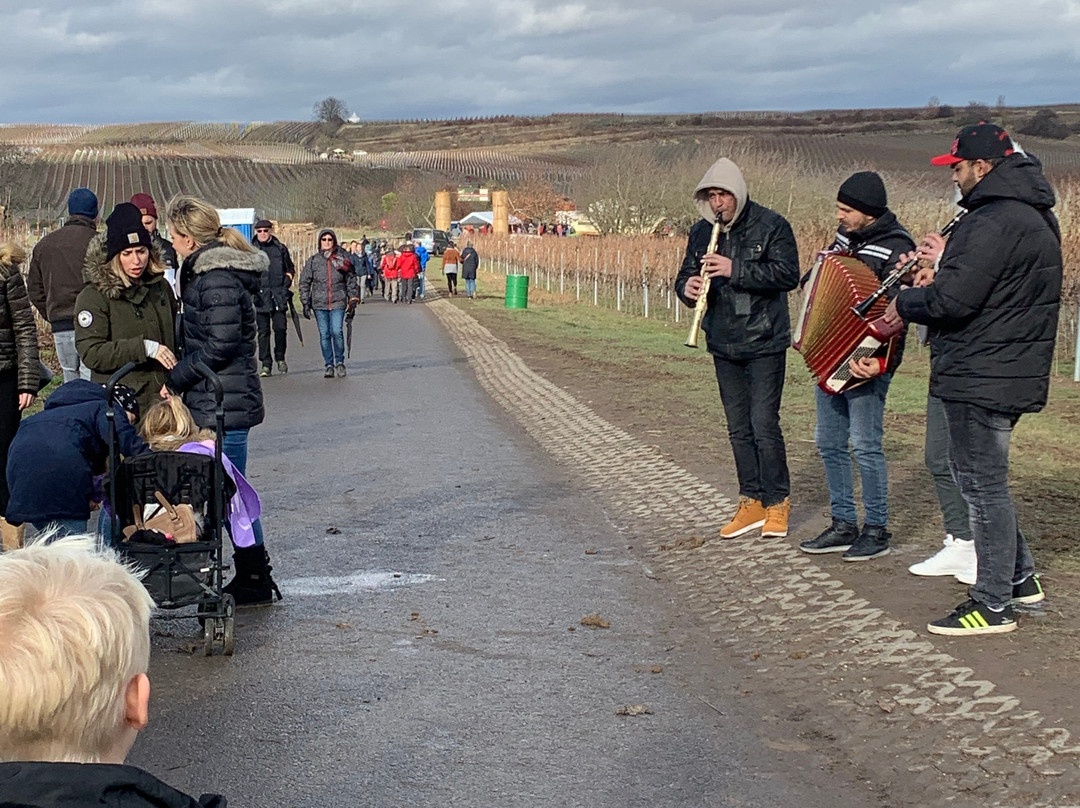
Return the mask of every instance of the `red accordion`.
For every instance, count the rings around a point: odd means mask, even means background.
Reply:
[[[882,283],[869,267],[849,254],[824,252],[819,254],[804,290],[804,302],[793,334],[793,347],[802,354],[820,389],[829,394],[841,393],[867,381],[852,376],[848,364],[850,360],[875,355],[882,345],[886,345],[886,363],[892,358],[895,348],[895,338],[903,329],[903,324],[888,327],[881,320],[888,303],[884,295],[877,299],[864,318],[852,309],[874,293]]]

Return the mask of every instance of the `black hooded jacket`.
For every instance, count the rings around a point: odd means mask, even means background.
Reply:
[[[1015,414],[1039,411],[1046,403],[1058,319],[1063,268],[1059,227],[1051,209],[1056,198],[1035,157],[1015,153],[993,168],[959,204],[970,211],[957,225],[944,250],[932,285],[903,291],[896,298],[898,313],[906,320],[929,325],[931,350],[931,394],[943,400],[971,403],[994,411]]]
[[[144,771],[128,765],[48,762],[9,762],[0,764],[0,807],[5,808],[96,808],[101,805],[116,808],[226,808],[226,799],[220,795],[204,794],[197,800],[171,787]]]
[[[181,269],[182,309],[178,342],[180,360],[167,377],[167,387],[180,393],[200,427],[214,427],[214,391],[195,370],[195,363],[201,360],[219,377],[224,391],[225,429],[230,430],[252,428],[263,421],[264,409],[256,355],[256,315],[252,295],[258,290],[260,274],[267,271],[269,260],[263,251],[244,251],[212,241],[187,257]]]

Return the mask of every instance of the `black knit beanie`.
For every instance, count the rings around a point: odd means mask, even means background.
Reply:
[[[114,400],[122,409],[138,418],[140,414],[140,408],[136,391],[129,386],[119,383],[114,386]]]
[[[887,210],[887,197],[883,181],[877,173],[868,171],[855,173],[842,183],[838,192],[837,201],[874,218],[882,216]]]
[[[111,259],[124,250],[131,247],[142,246],[150,249],[152,245],[151,236],[142,223],[142,214],[139,208],[130,203],[122,203],[116,206],[106,221],[107,229],[107,261]]]

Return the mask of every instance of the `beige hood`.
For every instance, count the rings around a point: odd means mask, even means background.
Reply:
[[[727,158],[721,158],[710,167],[696,187],[693,196],[694,203],[701,216],[709,222],[716,220],[708,201],[708,189],[717,188],[728,191],[736,197],[737,203],[736,212],[732,222],[723,228],[726,233],[739,219],[747,203],[748,195],[746,183],[741,171],[735,163]]]

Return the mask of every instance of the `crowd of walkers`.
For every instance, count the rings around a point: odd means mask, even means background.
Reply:
[[[289,320],[300,326],[294,298],[297,292],[303,317],[317,322],[326,378],[344,378],[349,347],[342,331],[347,324],[350,337],[357,306],[378,295],[389,302],[409,304],[426,296],[425,274],[430,256],[420,243],[364,239],[343,244],[331,228],[319,231],[316,250],[298,271],[288,247],[275,236],[271,220],[256,221],[250,241],[238,230],[223,226],[215,207],[191,196],[176,196],[164,211],[171,242],[158,231],[159,214],[154,198],[143,192],[114,207],[99,233],[97,196],[83,187],[70,192],[66,224],[36,243],[25,278],[21,272],[28,253],[14,244],[0,244],[0,498],[0,532],[5,550],[22,546],[25,524],[66,534],[85,533],[97,507],[107,507],[102,489],[111,443],[105,382],[129,365],[113,399],[126,416],[115,418],[115,441],[123,457],[190,442],[215,424],[215,394],[201,368],[214,372],[223,390],[224,423],[222,445],[228,473],[240,490],[251,490],[244,479],[250,432],[264,420],[262,377],[285,373]],[[264,544],[258,499],[252,490],[249,500],[235,499],[245,518],[230,520],[235,577],[225,588],[240,605],[271,603],[277,592]],[[21,418],[52,375],[39,358],[34,308],[50,326],[63,380],[37,415]],[[449,295],[456,294],[459,274],[465,281],[467,297],[475,297],[478,256],[471,243],[460,253],[451,243],[442,260]],[[103,514],[97,522],[101,538],[110,538],[111,520]],[[175,425],[158,435],[153,424]],[[236,542],[238,529],[247,541]]]

